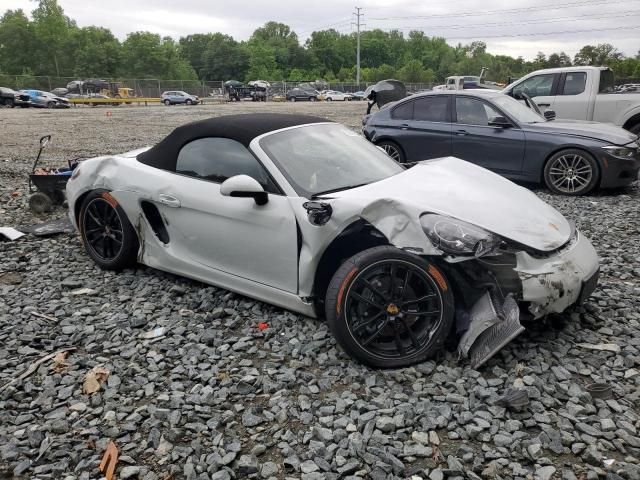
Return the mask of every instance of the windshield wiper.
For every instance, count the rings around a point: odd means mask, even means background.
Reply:
[[[328,194],[346,190],[368,185],[371,182],[364,182],[366,183],[359,184],[340,187],[312,194],[311,199],[314,199],[320,196]]]

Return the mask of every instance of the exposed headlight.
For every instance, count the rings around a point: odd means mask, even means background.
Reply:
[[[425,233],[435,247],[447,253],[458,255],[472,255],[479,257],[490,253],[494,251],[501,245],[502,241],[500,237],[479,227],[457,219],[436,214],[427,214],[420,217],[420,222]]]
[[[605,150],[611,155],[620,158],[634,158],[638,151],[638,146],[606,146],[601,148]]]

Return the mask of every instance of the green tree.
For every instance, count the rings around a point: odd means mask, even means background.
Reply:
[[[182,80],[197,79],[197,74],[188,62],[181,57],[178,46],[174,40],[169,37],[160,38],[160,35],[148,32],[135,32],[129,34],[122,45],[122,52],[123,76],[139,78],[184,79]]]
[[[206,51],[210,48],[212,41],[228,38],[234,40],[230,37],[219,33],[208,33],[204,34],[194,34],[179,38],[179,44],[181,57],[188,61],[193,68],[203,80],[205,76],[203,72],[206,68],[206,63],[204,58]]]
[[[74,62],[73,74],[81,78],[98,76],[103,77],[115,77],[121,64],[121,47],[120,43],[109,30],[104,28],[91,26],[76,30],[72,32],[69,42],[70,50],[74,52],[73,56]]]
[[[56,0],[40,0],[38,6],[32,13],[34,30],[38,48],[33,53],[39,62],[34,66],[37,73],[49,74],[53,73],[57,76],[70,74],[73,67],[73,62],[65,48],[73,31],[77,28],[75,22],[65,15],[63,10],[58,4]]]
[[[27,70],[32,69],[35,65],[33,61],[33,54],[36,48],[36,42],[34,30],[32,25],[22,10],[7,10],[4,15],[0,18],[0,71],[14,75],[22,74]]]
[[[207,80],[217,80],[244,79],[249,68],[249,54],[246,47],[235,41],[232,37],[218,33],[214,33],[202,55],[203,59],[203,67],[200,72],[200,78]]]
[[[599,44],[595,46],[587,45],[581,48],[579,52],[575,55],[574,62],[577,65],[586,65],[605,66],[620,60],[623,58],[622,53],[617,50],[613,45],[604,43],[606,44]]]
[[[410,60],[400,69],[398,73],[399,79],[405,82],[412,83],[419,83],[424,81],[425,76],[425,70],[422,64],[419,60]]]

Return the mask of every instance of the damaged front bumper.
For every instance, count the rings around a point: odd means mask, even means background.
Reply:
[[[597,253],[588,239],[577,231],[568,245],[547,256],[534,256],[526,252],[522,251],[516,253],[517,264],[515,270],[519,277],[522,284],[522,295],[521,300],[529,303],[529,311],[536,319],[550,313],[560,313],[575,304],[584,302],[593,291],[597,284],[599,265]]]

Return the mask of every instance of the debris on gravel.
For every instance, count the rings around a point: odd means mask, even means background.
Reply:
[[[351,360],[336,345],[326,324],[217,288],[141,266],[117,274],[99,270],[85,253],[77,236],[64,233],[47,237],[26,236],[0,245],[0,478],[87,479],[101,477],[97,467],[110,439],[120,450],[116,477],[149,480],[172,478],[226,480],[243,478],[284,479],[456,479],[502,478],[553,479],[640,478],[640,189],[637,182],[629,188],[580,198],[554,196],[535,186],[534,192],[576,223],[581,232],[592,240],[601,258],[600,286],[581,309],[536,322],[476,372],[458,360],[454,352],[403,370],[371,370]],[[67,215],[61,207],[40,218],[28,211],[27,175],[40,135],[54,135],[45,154],[63,164],[70,158],[129,150],[156,142],[179,124],[213,115],[264,110],[310,113],[340,121],[357,130],[365,105],[349,101],[345,105],[237,104],[191,108],[114,107],[109,118],[102,107],[71,109],[67,111],[4,109],[0,154],[0,219],[3,226],[29,225]],[[589,384],[605,383],[611,390],[610,398],[595,398],[586,390]]]

